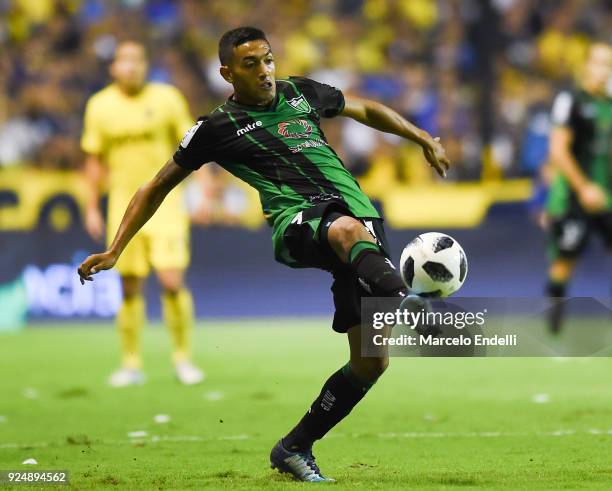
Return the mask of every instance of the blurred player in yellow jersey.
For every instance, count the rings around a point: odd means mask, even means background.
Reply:
[[[108,178],[109,204],[106,230],[108,241],[114,237],[125,210],[135,191],[158,172],[158,164],[170,154],[192,123],[186,100],[176,88],[165,84],[147,82],[148,61],[144,45],[127,40],[118,46],[110,70],[113,82],[90,98],[87,104],[81,145],[87,156],[85,163],[85,176],[91,187],[86,214],[86,228],[92,237],[100,241],[104,233],[104,222],[99,205],[99,190],[104,179]],[[173,360],[178,380],[185,384],[194,384],[203,380],[203,373],[191,362],[190,341],[193,322],[193,306],[191,294],[184,285],[184,272],[189,263],[189,218],[183,204],[182,193],[178,189],[167,197],[155,216],[134,238],[116,266],[122,278],[123,303],[117,317],[118,330],[121,340],[122,366],[110,376],[109,384],[118,387],[144,383],[140,347],[140,336],[145,319],[145,304],[142,294],[143,283],[153,267],[163,290],[162,305],[164,320],[170,331],[173,344]]]

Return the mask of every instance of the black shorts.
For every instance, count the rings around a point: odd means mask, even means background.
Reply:
[[[332,291],[335,310],[332,328],[337,332],[344,333],[352,327],[361,324],[361,298],[371,296],[351,267],[340,260],[329,244],[327,237],[330,225],[341,216],[354,216],[341,203],[332,201],[318,204],[297,214],[282,233],[282,244],[275,245],[277,249],[284,249],[284,254],[280,254],[278,250],[276,256],[283,263],[296,268],[316,268],[328,271],[333,275]],[[390,258],[387,241],[381,218],[355,218],[364,224],[364,226],[375,239],[385,255]],[[284,260],[280,257],[291,258]]]
[[[549,240],[549,249],[552,259],[562,258],[569,259],[577,258],[587,246],[589,239],[593,232],[598,233],[601,237],[607,250],[612,250],[612,213],[606,213],[593,215],[589,215],[581,213],[575,213],[554,219],[551,224]]]

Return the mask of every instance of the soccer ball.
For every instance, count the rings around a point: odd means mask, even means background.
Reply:
[[[431,297],[447,297],[459,290],[466,278],[468,267],[466,256],[462,248],[457,241],[448,235],[436,232],[429,232],[418,236],[404,248],[400,260],[400,267],[401,275],[405,284],[412,292],[422,296]]]

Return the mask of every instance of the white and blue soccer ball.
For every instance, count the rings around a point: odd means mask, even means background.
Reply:
[[[435,232],[429,232],[418,236],[404,248],[400,260],[400,270],[403,281],[412,292],[422,296],[431,297],[447,297],[458,291],[466,279],[468,268],[467,258],[463,249],[457,241],[446,234]]]

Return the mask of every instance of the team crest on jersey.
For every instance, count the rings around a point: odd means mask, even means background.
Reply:
[[[302,119],[295,119],[289,121],[278,123],[278,134],[286,138],[308,138],[312,132],[312,126],[306,120]]]
[[[311,107],[306,99],[303,95],[299,95],[301,96],[288,100],[287,99],[288,104],[299,112],[308,113],[311,111]]]

